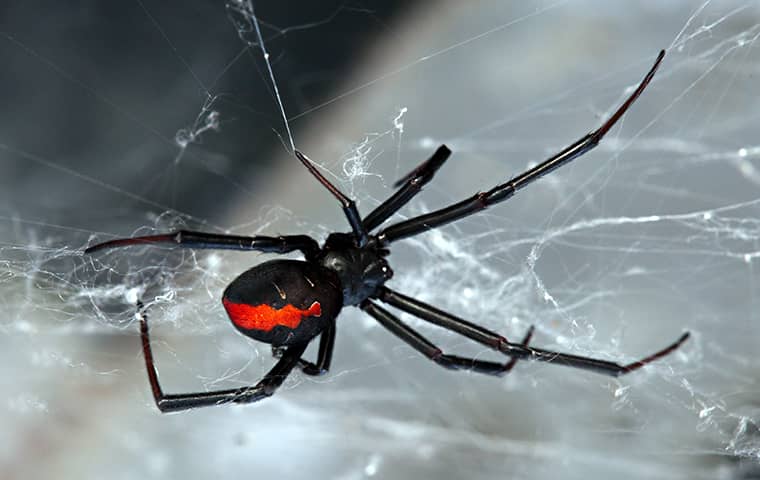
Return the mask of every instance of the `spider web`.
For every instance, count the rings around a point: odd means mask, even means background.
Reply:
[[[369,4],[347,3],[281,12],[259,3],[170,7],[139,0],[118,13],[50,6],[34,33],[26,33],[24,8],[8,6],[0,37],[12,77],[1,83],[9,105],[2,113],[3,210],[0,215],[2,415],[0,478],[200,478],[241,475],[330,478],[555,478],[559,468],[565,478],[752,478],[760,458],[757,349],[760,343],[757,263],[760,259],[760,146],[757,139],[760,10],[752,2],[649,2],[603,6],[593,2],[484,2],[475,9],[452,5],[406,7],[394,18]],[[634,374],[614,379],[554,366],[522,362],[504,379],[440,370],[353,308],[342,312],[331,374],[321,378],[293,374],[274,398],[254,406],[214,408],[161,417],[152,403],[140,354],[134,304],[140,298],[148,304],[162,386],[171,393],[252,385],[273,365],[267,346],[249,342],[230,328],[219,302],[220,291],[239,273],[270,256],[136,247],[85,257],[81,250],[93,241],[186,228],[241,234],[309,233],[321,239],[330,231],[348,229],[336,203],[288,154],[294,146],[304,151],[367,213],[392,192],[391,184],[445,142],[455,153],[430,185],[397,218],[423,213],[491,187],[534,164],[596,127],[629,95],[664,46],[669,52],[650,87],[596,150],[531,186],[506,203],[452,225],[393,245],[391,287],[516,339],[535,324],[535,346],[626,363],[650,354],[689,330],[693,335],[681,350]],[[322,68],[341,56],[341,32],[377,28],[383,33],[371,48],[355,52],[349,73],[331,77]],[[447,351],[491,359],[493,353],[408,316],[401,316]],[[131,32],[92,43],[86,36],[124,24]],[[75,56],[65,49],[71,37],[90,46]],[[298,56],[298,47],[311,42],[320,55]],[[313,93],[319,83],[330,83],[330,94]],[[295,75],[296,65],[316,62]]]

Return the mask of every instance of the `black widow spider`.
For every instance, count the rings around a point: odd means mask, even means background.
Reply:
[[[603,360],[545,350],[528,346],[533,332],[532,326],[519,344],[511,342],[501,335],[390,289],[384,285],[393,275],[386,259],[392,242],[419,234],[473,214],[505,200],[535,180],[593,149],[649,84],[665,53],[661,51],[653,66],[635,90],[604,124],[538,165],[504,183],[438,210],[387,226],[376,233],[371,233],[419,193],[451,154],[450,149],[443,145],[426,161],[396,183],[397,191],[365,217],[361,217],[354,202],[328,181],[304,154],[295,150],[296,156],[317,180],[340,201],[352,233],[331,233],[321,248],[315,240],[305,235],[247,237],[187,231],[107,241],[87,248],[85,254],[109,248],[143,244],[171,244],[184,248],[245,250],[282,254],[300,250],[306,260],[271,260],[245,271],[225,289],[222,302],[234,326],[243,334],[271,345],[278,362],[255,386],[197,393],[165,394],[160,386],[150,344],[146,312],[140,302],[142,348],[153,395],[159,410],[166,412],[230,403],[251,403],[272,395],[297,365],[307,375],[323,375],[330,367],[335,336],[335,319],[344,306],[357,306],[414,349],[445,368],[500,376],[509,372],[518,360],[534,360],[564,365],[613,376],[627,374],[674,351],[690,336],[688,332],[667,347],[641,360],[625,365]],[[381,306],[379,301],[463,336],[510,357],[510,361],[501,363],[447,354]],[[308,345],[319,334],[320,340],[316,364],[301,358]]]

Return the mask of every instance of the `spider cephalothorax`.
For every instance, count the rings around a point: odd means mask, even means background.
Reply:
[[[443,145],[427,160],[398,182],[396,192],[362,219],[354,202],[328,181],[305,155],[295,150],[296,157],[340,202],[353,232],[331,234],[321,249],[315,240],[304,235],[250,237],[187,231],[159,235],[113,240],[95,245],[84,251],[89,253],[102,249],[139,244],[168,244],[188,248],[228,249],[283,254],[300,250],[305,260],[276,260],[263,263],[242,273],[225,290],[222,301],[230,319],[240,332],[257,340],[271,344],[278,362],[257,385],[243,388],[171,395],[164,394],[159,383],[150,345],[146,313],[140,303],[142,346],[153,395],[161,412],[230,403],[250,403],[271,395],[296,366],[309,375],[323,374],[329,369],[335,337],[335,320],[343,306],[357,306],[413,348],[443,367],[500,376],[508,372],[521,359],[559,364],[613,376],[627,374],[677,349],[690,335],[685,332],[676,342],[641,360],[623,365],[609,361],[550,351],[529,346],[533,330],[532,326],[520,342],[511,342],[499,334],[390,289],[384,283],[394,275],[387,261],[390,244],[471,215],[508,198],[537,179],[593,149],[649,84],[664,55],[664,50],[638,87],[604,124],[538,165],[504,183],[433,212],[396,223],[372,233],[416,195],[450,156],[450,150]],[[380,302],[466,337],[511,359],[504,363],[445,354],[439,348],[383,307]],[[316,363],[307,362],[302,356],[309,342],[317,336],[321,338]]]
[[[335,233],[329,236],[322,250],[317,257],[316,262],[337,273],[341,283],[343,292],[343,304],[347,306],[352,305],[357,305],[377,293],[378,288],[393,276],[393,272],[385,258],[389,253],[388,249],[378,248],[377,242],[373,241],[362,247],[357,246],[351,234]]]

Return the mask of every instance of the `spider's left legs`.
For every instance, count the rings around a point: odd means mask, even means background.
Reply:
[[[313,376],[318,376],[326,374],[329,370],[332,358],[336,331],[334,322],[321,333],[319,347],[316,364],[305,360],[303,358],[299,359],[298,366],[305,374]],[[288,347],[272,347],[272,353],[275,358],[282,358]]]
[[[303,252],[307,258],[316,254],[319,249],[317,242],[309,236],[303,235],[291,235],[275,237],[263,236],[242,236],[181,230],[170,233],[118,239],[107,241],[88,247],[83,253],[88,254],[101,250],[135,245],[162,244],[183,248],[204,249],[222,249],[244,251],[253,251],[283,254],[298,250]]]
[[[503,336],[420,301],[383,287],[379,292],[377,298],[388,304],[422,319],[465,336],[479,343],[510,356],[514,359],[522,359],[553,363],[595,372],[612,376],[620,376],[634,371],[650,363],[671,353],[681,346],[689,337],[689,332],[685,333],[676,341],[655,353],[635,362],[626,365],[622,365],[609,361],[550,351],[510,342]]]
[[[374,318],[382,325],[413,348],[437,364],[446,368],[454,370],[469,370],[474,372],[496,376],[502,376],[510,371],[519,358],[513,358],[505,363],[501,363],[445,354],[441,349],[389,312],[366,299],[362,304],[360,308]],[[531,327],[523,341],[523,345],[527,346],[532,334],[533,329]]]
[[[165,394],[160,386],[150,344],[149,331],[145,309],[141,302],[138,302],[143,353],[153,396],[159,410],[164,413],[231,403],[252,403],[271,396],[284,381],[298,363],[301,356],[306,349],[307,344],[289,346],[282,357],[270,371],[254,386],[215,391],[178,394]]]

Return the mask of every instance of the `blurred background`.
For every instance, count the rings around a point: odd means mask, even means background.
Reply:
[[[760,474],[759,327],[760,195],[757,74],[760,9],[754,1],[604,3],[588,1],[468,2],[257,2],[253,5],[277,87],[273,86],[253,20],[240,2],[135,2],[5,2],[0,9],[0,306],[0,478],[172,478],[249,477],[358,479],[365,478],[754,478]],[[165,391],[175,393],[254,385],[272,365],[269,347],[240,336],[230,325],[218,299],[228,282],[269,255],[137,247],[82,256],[85,246],[106,239],[184,228],[241,235],[307,233],[322,240],[331,231],[348,229],[337,204],[290,155],[291,140],[367,212],[392,193],[392,184],[445,142],[455,153],[436,178],[396,219],[429,211],[506,180],[599,126],[636,86],[663,47],[668,53],[652,84],[597,149],[499,206],[445,228],[393,245],[393,288],[517,339],[534,324],[536,346],[629,363],[668,345],[687,329],[693,336],[680,351],[632,375],[614,379],[557,366],[521,363],[503,380],[444,370],[427,361],[354,308],[341,313],[332,372],[321,378],[293,374],[275,397],[255,405],[211,408],[162,416],[153,403],[141,355],[134,305],[138,297],[149,305],[157,365]],[[448,351],[496,360],[492,352],[412,318],[402,317]]]

